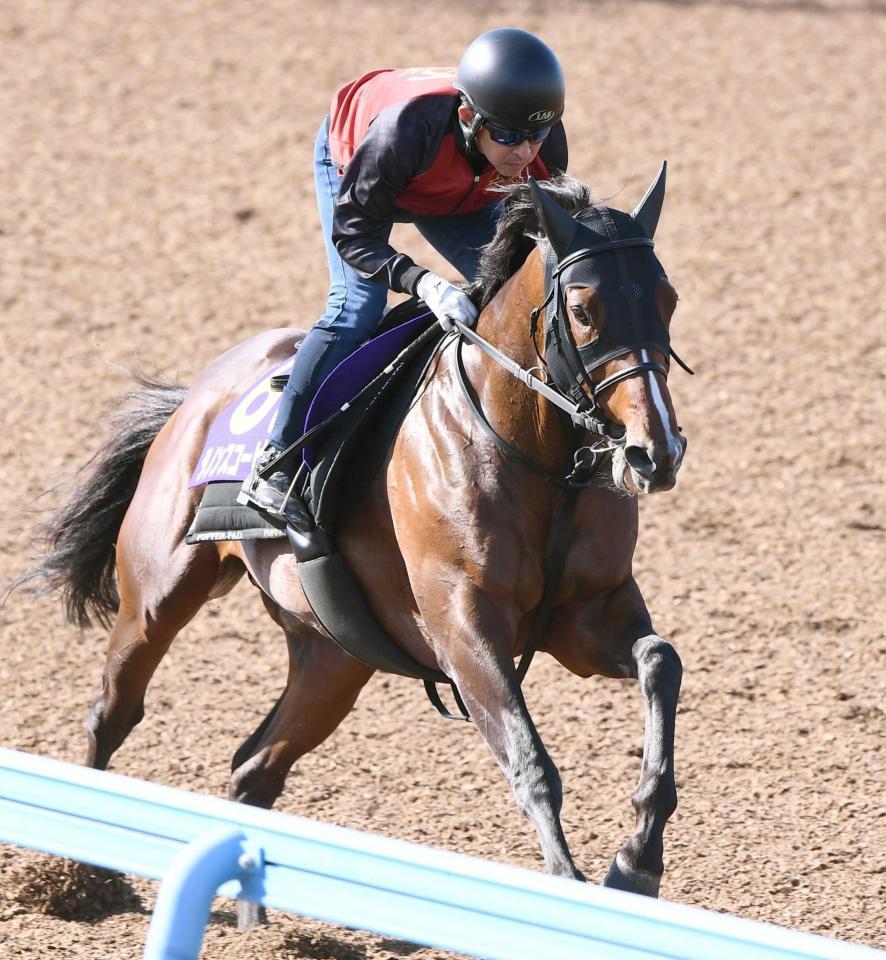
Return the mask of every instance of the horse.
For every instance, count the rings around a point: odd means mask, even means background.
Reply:
[[[652,247],[664,195],[665,165],[631,214],[592,201],[586,185],[571,177],[507,186],[501,219],[469,291],[481,308],[475,328],[446,336],[382,464],[360,501],[344,506],[338,544],[385,632],[420,664],[447,674],[510,785],[518,807],[535,827],[547,872],[583,881],[560,825],[562,782],[528,712],[514,660],[532,643],[579,677],[637,679],[645,702],[645,742],[638,788],[632,797],[637,826],[615,855],[604,884],[657,897],[663,871],[663,830],[677,803],[673,758],[676,710],[683,667],[674,647],[656,632],[631,567],[638,530],[638,496],[673,488],[686,448],[666,382],[672,355],[668,330],[678,297]],[[285,686],[274,707],[232,757],[229,797],[270,809],[294,763],[329,737],[351,709],[375,670],[333,644],[312,613],[301,588],[296,560],[285,539],[184,543],[202,492],[187,486],[214,417],[262,375],[291,355],[301,333],[282,328],[255,335],[211,363],[188,389],[143,379],[105,446],[82,470],[81,488],[44,530],[50,550],[21,580],[61,592],[70,621],[85,626],[93,619],[111,627],[100,692],[87,715],[87,765],[101,770],[143,716],[146,687],[175,637],[209,599],[222,597],[247,572],[285,637],[290,661]],[[553,540],[559,540],[559,576],[548,570]],[[537,614],[544,604],[543,635],[530,641]]]

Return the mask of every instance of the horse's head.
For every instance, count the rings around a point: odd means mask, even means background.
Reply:
[[[672,489],[687,445],[678,425],[666,381],[671,353],[669,327],[678,297],[654,252],[652,240],[663,203],[666,170],[664,163],[656,180],[631,215],[594,203],[572,217],[532,180],[531,187],[539,222],[552,248],[546,258],[546,278],[549,300],[545,321],[545,358],[551,379],[559,389],[603,421],[607,434],[615,439],[612,465],[614,482],[622,491],[649,493]]]

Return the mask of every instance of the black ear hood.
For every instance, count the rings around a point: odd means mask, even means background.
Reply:
[[[529,177],[529,183],[531,194],[540,225],[553,248],[558,261],[564,259],[571,250],[579,226],[578,222],[558,204],[547,195],[534,178]]]
[[[649,238],[653,238],[664,202],[667,166],[667,161],[663,161],[656,178],[647,190],[640,202],[631,214],[632,218],[641,225]]]
[[[583,230],[587,217],[574,218],[568,213],[542,189],[534,178],[530,177],[529,184],[531,194],[540,225],[551,245],[559,263],[578,251],[591,248],[613,238],[611,230]],[[626,239],[632,236],[653,238],[662,210],[665,194],[667,162],[663,161],[657,175],[630,216],[637,226],[637,230],[626,230],[622,225],[619,230],[619,239]],[[592,209],[609,209],[595,205]]]
[[[546,259],[546,288],[549,298],[545,327],[546,358],[553,380],[560,389],[581,404],[587,401],[582,382],[591,389],[587,373],[614,357],[649,348],[668,354],[670,340],[656,301],[656,290],[665,273],[654,253],[652,238],[664,198],[664,167],[632,215],[595,203],[572,217],[531,178],[530,188],[539,221],[551,248]],[[594,341],[577,346],[564,307],[565,292],[571,287],[590,287],[597,291],[604,304],[606,320]]]

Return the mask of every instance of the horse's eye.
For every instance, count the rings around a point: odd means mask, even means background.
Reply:
[[[584,306],[577,304],[570,305],[570,310],[572,314],[578,322],[586,326],[590,326],[591,321]]]

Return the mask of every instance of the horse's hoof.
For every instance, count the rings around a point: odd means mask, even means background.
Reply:
[[[615,857],[604,881],[603,886],[628,892],[658,898],[661,876],[631,867],[619,853]]]

